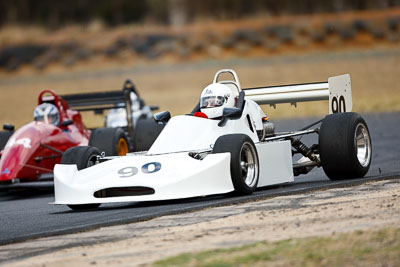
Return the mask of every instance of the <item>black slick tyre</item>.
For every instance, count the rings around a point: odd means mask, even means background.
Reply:
[[[95,147],[85,146],[76,146],[78,147],[74,147],[70,148],[63,153],[60,164],[76,164],[79,171],[80,170],[81,170],[89,167],[94,165],[96,161],[97,157],[100,153],[99,149]]]
[[[11,136],[13,133],[14,132],[6,131],[0,131],[0,151],[3,150],[8,140]]]
[[[368,171],[371,163],[372,151],[372,147],[370,135],[367,125],[364,119],[357,113],[350,112],[348,113],[339,113],[326,116],[321,125],[319,136],[319,150],[322,167],[326,175],[332,180],[338,180],[364,177]]]
[[[133,140],[134,150],[137,151],[145,151],[149,150],[152,145],[159,135],[165,126],[165,124],[159,124],[153,119],[155,118],[149,118],[145,119],[139,119],[135,128],[135,131]]]
[[[77,164],[78,171],[95,165],[97,158],[100,154],[100,150],[95,147],[85,146],[79,146],[73,147],[65,151],[62,157],[60,164]],[[86,204],[70,205],[66,205],[70,208],[74,210],[81,210],[94,209],[99,207],[101,205],[98,203],[94,203],[92,204]]]
[[[124,131],[120,128],[97,128],[92,131],[89,141],[89,146],[97,147],[101,152],[105,152],[105,156],[122,156],[129,152],[129,148],[128,139]]]
[[[252,193],[256,190],[259,178],[259,162],[256,148],[253,142],[249,136],[242,134],[232,134],[219,137],[216,141],[212,153],[220,153],[229,152],[231,155],[231,160],[230,169],[232,181],[235,191],[235,193],[243,195]]]

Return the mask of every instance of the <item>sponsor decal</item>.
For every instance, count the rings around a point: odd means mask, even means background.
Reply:
[[[211,89],[206,89],[205,94],[205,95],[209,94],[213,94],[213,91]]]
[[[16,140],[15,138],[11,138],[8,142],[6,146],[6,147],[10,147],[14,145],[22,145],[26,148],[31,148],[31,139],[29,138],[23,138]]]
[[[4,169],[6,170],[1,171],[1,174],[9,174],[10,172],[8,168]]]

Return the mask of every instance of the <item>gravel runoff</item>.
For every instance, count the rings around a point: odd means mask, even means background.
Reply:
[[[400,178],[366,183],[355,187],[336,188],[295,195],[277,197],[255,202],[207,209],[197,212],[161,217],[148,221],[117,226],[101,228],[97,230],[73,234],[37,239],[0,247],[0,265],[15,266],[146,266],[159,259],[185,252],[192,252],[210,249],[238,246],[259,241],[274,241],[292,238],[333,235],[338,233],[389,227],[399,227],[400,215]],[[113,242],[95,242],[108,236]],[[41,255],[34,255],[37,250],[41,251]]]

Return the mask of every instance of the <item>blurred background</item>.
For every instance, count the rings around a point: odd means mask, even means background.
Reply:
[[[53,1],[15,0],[0,2],[0,123],[12,123],[18,126],[32,120],[32,113],[37,101],[37,96],[42,89],[52,89],[61,94],[120,89],[126,77],[131,79],[147,103],[158,105],[164,110],[170,110],[174,115],[189,113],[196,104],[203,88],[211,82],[216,71],[221,68],[231,68],[237,70],[243,88],[250,87],[309,82],[325,81],[331,76],[350,73],[352,80],[354,111],[362,113],[400,111],[400,0],[342,0],[324,1],[306,0],[299,1],[279,0],[205,0],[201,1],[179,0],[145,0],[139,1],[117,0],[83,0]],[[272,118],[303,116],[321,116],[327,113],[327,103],[312,102],[298,105],[297,109],[289,105],[278,105],[276,109],[264,106],[265,112]],[[102,118],[92,119],[88,114],[87,125],[102,124]]]

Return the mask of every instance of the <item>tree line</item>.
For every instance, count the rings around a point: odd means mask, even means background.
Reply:
[[[300,0],[296,1],[290,0],[174,0],[58,0],[1,0],[0,5],[0,25],[13,24],[33,24],[56,28],[71,23],[83,24],[95,20],[99,20],[110,26],[131,23],[147,23],[180,25],[203,19],[221,20],[226,19],[238,19],[254,15],[309,14],[324,12],[340,12],[350,10],[357,10],[380,9],[400,6],[400,0]]]

